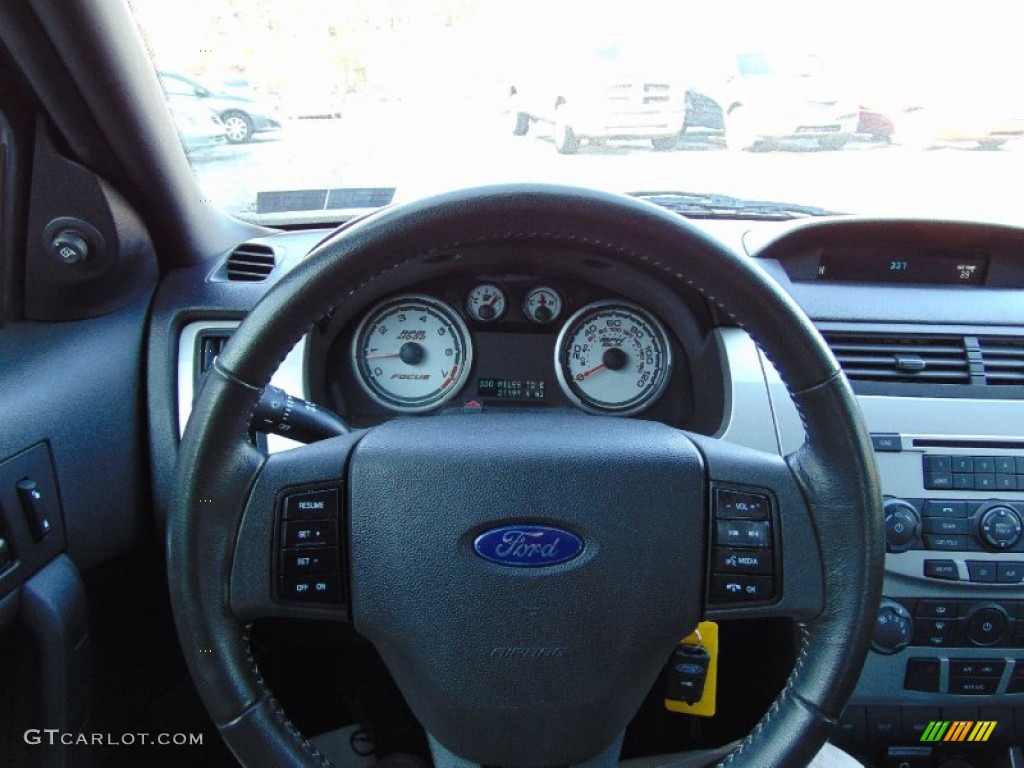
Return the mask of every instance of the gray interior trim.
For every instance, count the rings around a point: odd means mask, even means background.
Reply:
[[[178,429],[179,438],[184,432],[185,426],[191,414],[193,402],[196,394],[194,386],[195,377],[196,343],[201,333],[212,330],[233,330],[238,327],[240,321],[205,320],[191,323],[184,327],[179,337],[177,363]],[[304,384],[304,351],[306,347],[304,338],[291,351],[271,379],[271,383],[287,392],[304,398],[308,397]],[[297,446],[295,441],[275,435],[267,435],[268,452],[273,453]]]

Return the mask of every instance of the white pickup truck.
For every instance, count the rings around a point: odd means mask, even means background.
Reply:
[[[684,123],[686,89],[680,73],[670,70],[653,72],[623,66],[616,56],[598,50],[590,59],[587,65],[547,67],[518,73],[509,83],[509,109],[513,133],[518,136],[525,135],[534,121],[553,124],[553,144],[560,154],[571,154],[577,152],[583,140],[634,139],[650,140],[655,150],[666,151],[674,148]]]

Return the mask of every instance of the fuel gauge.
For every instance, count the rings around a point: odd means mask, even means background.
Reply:
[[[466,310],[473,319],[483,322],[488,322],[498,319],[504,314],[507,302],[504,292],[499,288],[491,284],[480,284],[473,288],[468,295],[466,301]]]
[[[534,322],[545,324],[553,321],[561,314],[563,307],[563,301],[559,293],[554,289],[547,286],[539,286],[532,289],[526,294],[523,305],[523,312],[528,319]]]

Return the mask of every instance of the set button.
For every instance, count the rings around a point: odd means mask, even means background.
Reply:
[[[336,547],[313,547],[297,549],[286,549],[282,551],[281,568],[283,574],[303,574],[326,573],[340,570],[340,550]]]
[[[283,541],[286,548],[311,546],[334,545],[338,543],[338,525],[336,520],[329,521],[287,522],[283,525],[284,532]]]

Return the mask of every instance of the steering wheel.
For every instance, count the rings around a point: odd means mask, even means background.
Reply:
[[[880,492],[870,443],[848,384],[820,336],[794,302],[758,268],[673,214],[631,198],[558,186],[515,185],[455,192],[380,212],[327,238],[265,295],[235,332],[202,388],[181,443],[168,531],[169,582],[178,633],[200,695],[227,743],[244,765],[326,765],[326,761],[293,726],[263,681],[249,649],[249,625],[265,616],[345,619],[372,641],[429,736],[436,762],[524,767],[615,764],[622,734],[678,642],[704,618],[791,617],[799,623],[802,647],[786,686],[753,731],[721,763],[739,766],[804,766],[824,744],[855,684],[869,644],[881,588],[884,550]],[[325,312],[397,268],[485,244],[588,252],[695,288],[748,331],[777,369],[804,422],[806,441],[784,458],[651,422],[553,411],[409,417],[267,457],[248,440],[252,412],[260,392],[289,350]],[[276,589],[286,501],[305,489],[324,490],[342,546],[337,586],[344,604],[281,602]],[[758,528],[774,561],[773,585],[751,602],[732,602],[713,588],[712,544],[730,533],[730,490],[762,498]],[[511,559],[559,553],[533,568],[479,555],[479,538],[534,528],[555,531]]]

